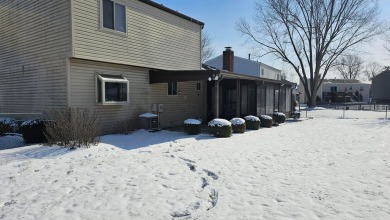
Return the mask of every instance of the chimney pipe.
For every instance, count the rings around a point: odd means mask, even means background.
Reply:
[[[234,53],[231,47],[225,47],[225,51],[223,51],[223,70],[226,70],[230,72],[234,72]]]
[[[248,54],[248,59],[251,60],[251,54]]]

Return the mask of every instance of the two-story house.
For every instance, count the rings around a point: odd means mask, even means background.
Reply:
[[[281,70],[278,69],[261,62],[255,61],[250,59],[250,54],[248,58],[248,59],[236,56],[233,56],[234,70],[232,71],[239,73],[248,75],[253,76],[265,78],[269,79],[278,80],[282,79]],[[219,69],[224,69],[223,66],[223,54],[220,55],[205,62],[205,64]],[[231,49],[230,47],[226,47],[226,49]]]
[[[115,132],[118,121],[132,119],[136,125],[138,115],[151,111],[151,106],[156,103],[164,103],[164,111],[160,116],[160,122],[162,126],[181,124],[184,119],[191,117],[205,118],[205,83],[200,81],[182,82],[174,81],[166,83],[149,84],[149,71],[154,69],[169,70],[201,70],[200,40],[203,23],[149,0],[44,0],[40,1],[6,0],[0,2],[0,112],[24,113],[43,112],[49,108],[71,106],[89,107],[96,110],[101,117],[102,133]]]

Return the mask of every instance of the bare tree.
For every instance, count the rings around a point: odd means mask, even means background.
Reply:
[[[214,54],[214,48],[212,45],[212,40],[207,32],[203,32],[202,34],[201,43],[201,59],[202,63],[203,63],[211,58]]]
[[[344,55],[339,60],[335,62],[337,66],[336,67],[336,68],[339,73],[343,78],[344,79],[355,79],[361,74],[364,61],[358,56],[356,55]]]
[[[370,62],[365,66],[364,71],[364,73],[367,78],[367,80],[370,80],[375,76],[381,72],[381,71],[385,68],[378,63],[376,62]]]
[[[236,27],[243,35],[247,36],[250,43],[254,43],[259,48],[262,55],[271,54],[279,58],[284,62],[289,64],[295,71],[304,87],[310,106],[316,106],[316,94],[329,69],[335,66],[335,62],[341,54],[359,44],[367,42],[374,36],[378,35],[385,30],[381,27],[385,24],[378,19],[379,12],[376,0],[257,0],[256,5],[256,13],[252,24],[241,18]]]

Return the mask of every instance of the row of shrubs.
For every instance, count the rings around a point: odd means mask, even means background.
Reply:
[[[208,123],[208,133],[217,137],[230,137],[232,133],[244,133],[246,129],[251,130],[257,130],[261,127],[271,128],[273,125],[277,125],[285,122],[285,116],[283,113],[275,112],[272,117],[267,115],[262,115],[258,117],[250,115],[243,118],[245,119],[239,118],[234,118],[229,121],[224,119],[214,119]],[[201,133],[201,121],[194,119],[188,119],[184,121],[184,127],[186,132],[191,135],[195,135]]]
[[[48,110],[46,113],[47,119],[39,119],[27,120],[20,124],[15,120],[11,118],[0,118],[0,135],[5,135],[8,133],[20,133],[27,144],[38,143],[44,143],[48,145],[55,145],[64,146],[72,148],[79,147],[87,147],[92,144],[96,144],[99,142],[98,133],[98,129],[99,119],[95,111],[87,108],[67,107],[69,108],[61,108]]]

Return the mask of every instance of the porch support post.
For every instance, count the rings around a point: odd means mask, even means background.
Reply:
[[[215,118],[219,118],[219,107],[220,103],[219,96],[219,80],[216,80],[215,83],[216,91],[215,95],[216,93],[216,107]]]
[[[236,117],[240,117],[241,115],[241,108],[240,110],[241,104],[241,94],[240,79],[236,79],[236,96],[237,94],[236,101]]]

